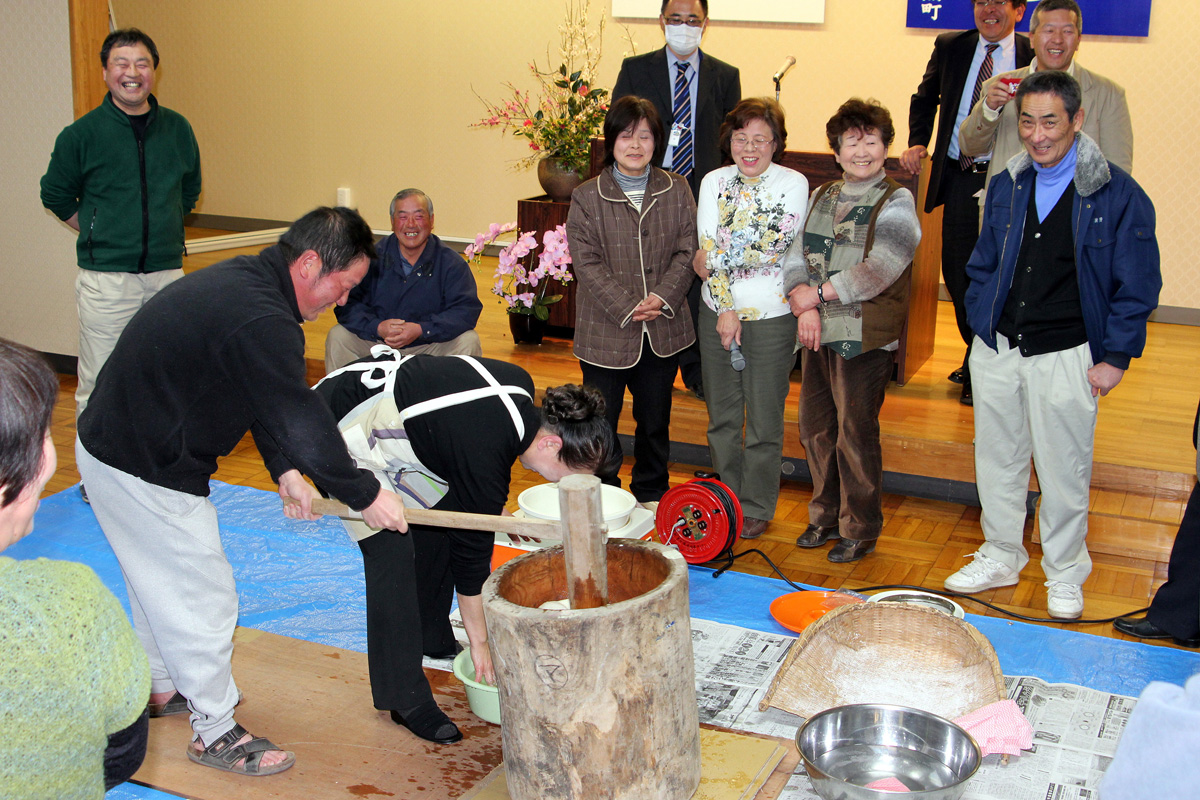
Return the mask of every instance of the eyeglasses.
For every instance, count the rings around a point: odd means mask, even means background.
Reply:
[[[774,140],[759,136],[751,138],[743,135],[736,135],[731,138],[731,145],[738,148],[745,148],[752,144],[757,148],[761,149],[770,144],[773,144]]]
[[[673,26],[686,25],[690,27],[701,27],[704,23],[706,19],[695,16],[684,17],[677,15],[662,18],[666,25]]]
[[[1002,7],[1010,4],[1010,0],[974,0],[974,6],[978,8],[991,7]]]

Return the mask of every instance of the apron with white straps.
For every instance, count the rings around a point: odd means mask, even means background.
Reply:
[[[402,410],[396,406],[394,391],[396,377],[405,362],[414,357],[380,344],[370,350],[374,357],[390,355],[390,359],[352,363],[327,375],[324,381],[347,372],[359,372],[364,386],[379,391],[358,405],[341,419],[338,427],[358,468],[371,470],[382,486],[398,493],[406,507],[431,508],[448,493],[448,482],[420,462],[404,428],[405,422],[421,415],[487,398],[498,398],[508,411],[519,439],[525,438],[526,426],[513,399],[514,395],[532,399],[528,392],[520,387],[500,384],[489,371],[472,356],[448,356],[461,359],[471,365],[486,382],[486,386],[452,393],[417,403]],[[356,542],[378,532],[362,522],[344,520],[348,532]]]

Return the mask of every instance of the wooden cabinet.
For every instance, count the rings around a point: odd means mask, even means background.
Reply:
[[[540,246],[543,233],[566,223],[571,203],[554,201],[545,195],[536,197],[519,200],[517,204],[517,222],[519,231],[535,231]],[[546,294],[563,294],[563,300],[549,307],[550,316],[548,321],[551,335],[573,337],[575,318],[575,294],[576,280],[565,284],[552,280]],[[536,254],[529,257],[532,263],[536,263]]]

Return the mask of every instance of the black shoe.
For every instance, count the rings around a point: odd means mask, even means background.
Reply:
[[[1200,648],[1200,638],[1179,638],[1153,624],[1147,618],[1137,619],[1129,617],[1124,617],[1113,621],[1113,626],[1117,631],[1137,638],[1151,640],[1172,639],[1175,644],[1190,648]]]
[[[704,401],[705,399],[703,383],[698,380],[696,383],[692,384],[687,387],[699,400]]]
[[[964,384],[964,369],[960,367],[948,375],[948,380],[953,383],[958,384]]]
[[[425,656],[434,659],[453,659],[464,649],[462,644],[456,641],[453,648],[445,651],[430,653],[428,652],[424,653]]]
[[[832,539],[839,539],[838,526],[826,527],[813,524],[809,524],[806,529],[796,540],[796,546],[804,548],[815,548],[820,546]]]
[[[718,473],[714,471],[697,470],[693,473],[696,478],[717,480],[721,479]]]
[[[437,744],[448,744],[460,741],[464,737],[457,727],[433,701],[414,708],[406,716],[395,710],[391,710],[390,715],[393,722],[409,730],[418,737]]]
[[[967,381],[962,384],[962,389],[960,397],[960,403],[967,406],[973,406],[973,394],[970,381]]]
[[[876,544],[876,540],[858,540],[840,539],[830,551],[827,558],[832,563],[846,563],[859,560],[874,551]]]

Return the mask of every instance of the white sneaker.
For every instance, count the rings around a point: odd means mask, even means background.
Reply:
[[[1049,615],[1057,619],[1077,619],[1081,617],[1084,606],[1083,594],[1081,586],[1076,584],[1052,580],[1045,583],[1048,593],[1047,604]]]
[[[971,555],[974,561],[948,577],[944,582],[944,589],[951,591],[968,594],[1018,584],[1019,573],[1003,563],[977,552]]]

